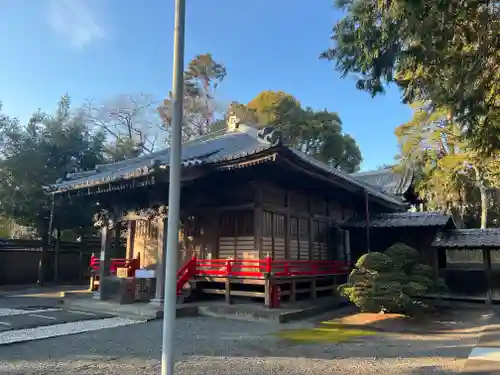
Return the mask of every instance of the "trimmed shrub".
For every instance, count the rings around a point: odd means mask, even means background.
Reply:
[[[435,278],[431,267],[420,263],[420,257],[417,251],[408,245],[397,243],[388,248],[384,253],[374,252],[362,255],[357,262],[354,269],[349,276],[347,283],[339,286],[339,292],[362,310],[366,312],[378,312],[382,311],[407,314],[412,315],[422,308],[423,304],[418,298],[428,292],[439,292],[445,289],[444,280]]]

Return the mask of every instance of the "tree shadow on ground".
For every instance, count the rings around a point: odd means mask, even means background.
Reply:
[[[288,373],[301,373],[293,368],[298,363],[305,364],[315,371],[307,374],[341,374],[345,373],[376,374],[383,372],[382,366],[397,368],[393,372],[401,375],[446,374],[457,373],[441,369],[444,363],[465,362],[472,348],[476,345],[479,332],[482,327],[478,325],[480,315],[479,310],[468,315],[471,320],[467,322],[466,314],[460,319],[469,325],[470,332],[454,332],[450,330],[443,334],[381,333],[368,337],[359,337],[345,343],[326,343],[298,344],[277,338],[276,332],[281,329],[299,327],[306,323],[284,325],[202,317],[178,319],[175,333],[174,346],[175,357],[182,366],[208,360],[211,366],[222,367],[231,373],[242,375],[247,373],[227,364],[246,363],[247,367],[255,362],[268,364],[278,360]],[[35,373],[64,373],[87,374],[105,373],[110,374],[133,374],[144,371],[155,370],[161,357],[162,333],[162,321],[155,321],[116,328],[106,329],[79,334],[10,345],[0,346],[0,373],[12,375]],[[361,371],[342,372],[343,366],[356,366],[357,362],[369,366]],[[208,367],[200,367],[191,374],[209,374]],[[311,327],[326,317],[324,316],[310,322]],[[500,332],[500,327],[491,327],[487,330]],[[106,370],[105,366],[116,366],[116,369]],[[329,370],[321,370],[324,364]],[[20,367],[27,369],[19,372]]]

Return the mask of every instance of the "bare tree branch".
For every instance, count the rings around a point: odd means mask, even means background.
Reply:
[[[150,95],[142,93],[132,95],[127,95],[123,94],[113,98],[97,103],[91,100],[88,100],[82,110],[86,120],[91,126],[104,132],[109,139],[110,143],[118,147],[119,143],[124,155],[118,157],[124,158],[134,156],[143,153],[151,153],[158,147],[167,145],[169,131],[164,127],[160,117],[156,111],[157,106],[161,102]]]

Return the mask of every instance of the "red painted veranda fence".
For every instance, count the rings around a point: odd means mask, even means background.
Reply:
[[[214,277],[242,277],[263,278],[267,275],[272,275],[276,277],[310,276],[331,275],[344,275],[350,273],[350,268],[348,264],[342,261],[309,260],[272,260],[270,256],[263,259],[199,259],[193,257],[177,272],[177,293],[179,294],[184,285],[192,278],[205,276]]]
[[[263,259],[198,259],[194,256],[182,266],[177,273],[177,283],[176,287],[178,295],[189,279],[206,276],[213,277],[242,277],[263,278],[267,275],[272,275],[276,277],[310,276],[331,275],[344,275],[350,273],[350,267],[346,262],[340,261],[312,260],[272,260],[270,256]],[[110,261],[110,273],[115,276],[117,268],[130,268],[132,272],[140,267],[140,258],[132,259],[117,258]],[[95,277],[98,277],[101,263],[97,257],[91,256],[90,266]]]
[[[114,258],[110,259],[110,274],[115,275],[118,268],[129,268],[135,271],[135,270],[140,268],[140,260],[139,255],[137,258],[133,259],[118,258]],[[90,267],[92,271],[98,275],[100,270],[101,261],[97,256],[92,255],[90,261]]]

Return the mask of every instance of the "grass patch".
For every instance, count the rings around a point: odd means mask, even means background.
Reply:
[[[317,328],[306,329],[284,330],[277,333],[278,338],[297,343],[337,343],[349,341],[359,337],[372,336],[378,333],[376,332],[368,330],[354,329],[349,329],[337,327],[315,327]]]

